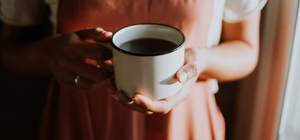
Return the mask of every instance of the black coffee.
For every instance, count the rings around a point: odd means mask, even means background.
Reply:
[[[158,39],[146,38],[142,38],[144,39],[139,39],[133,40],[126,42],[121,45],[120,46],[121,49],[129,52],[141,54],[154,54],[173,50],[177,45],[174,43],[166,40]]]

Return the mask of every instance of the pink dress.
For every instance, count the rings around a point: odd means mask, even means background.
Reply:
[[[131,110],[114,100],[105,89],[107,83],[94,90],[88,91],[77,91],[63,88],[59,86],[57,82],[53,80],[50,90],[46,107],[41,126],[40,137],[41,140],[223,140],[225,136],[225,125],[223,117],[215,101],[215,98],[211,91],[207,82],[196,82],[188,96],[185,100],[173,108],[168,114],[164,115],[159,114],[147,115]],[[186,36],[186,47],[206,47],[206,42],[209,28],[213,13],[213,0],[90,0],[86,1],[80,0],[60,0],[57,15],[57,29],[59,33],[66,33],[89,27],[101,27],[106,30],[113,32],[122,27],[138,23],[159,23],[171,25],[181,30]]]

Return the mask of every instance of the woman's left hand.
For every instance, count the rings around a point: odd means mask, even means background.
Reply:
[[[117,90],[114,81],[112,80],[109,85],[107,89],[111,94],[112,97],[119,102],[124,105],[134,110],[147,114],[159,113],[164,114],[168,113],[171,109],[184,100],[188,95],[194,83],[197,81],[198,77],[202,72],[205,66],[205,55],[204,57],[205,53],[206,50],[197,48],[190,48],[185,50],[185,65],[178,70],[176,74],[176,77],[179,82],[183,83],[182,88],[175,94],[171,96],[161,100],[152,100],[141,94],[138,94],[134,95],[132,99],[129,98],[122,93],[122,92]]]

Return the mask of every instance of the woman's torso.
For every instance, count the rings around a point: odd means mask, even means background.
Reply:
[[[123,106],[116,101],[112,99],[105,89],[105,84],[93,91],[75,91],[59,87],[57,83],[53,82],[48,101],[45,111],[44,120],[42,124],[41,139],[56,139],[61,140],[86,139],[90,140],[99,139],[103,140],[124,139],[133,140],[148,139],[163,140],[167,139],[171,140],[198,139],[224,139],[224,121],[220,112],[215,102],[214,96],[211,91],[207,82],[197,82],[193,87],[189,96],[169,113],[165,115],[156,114],[152,115],[145,115],[131,110]],[[208,44],[217,44],[206,42],[209,40],[218,40],[219,36],[214,34],[210,33],[212,21],[221,27],[221,18],[213,18],[215,3],[211,0],[147,0],[128,0],[124,1],[118,0],[92,0],[88,1],[80,0],[60,0],[58,5],[57,18],[57,33],[66,33],[89,27],[100,27],[106,30],[114,32],[118,29],[132,24],[143,23],[160,23],[173,26],[181,30],[186,35],[186,48],[197,47],[201,48],[210,47]],[[213,35],[215,39],[210,39]]]

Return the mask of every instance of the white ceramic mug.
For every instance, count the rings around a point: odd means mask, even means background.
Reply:
[[[182,86],[182,84],[176,79],[175,75],[178,69],[183,66],[184,62],[184,49],[185,37],[183,33],[179,30],[173,27],[167,25],[151,23],[144,24],[138,24],[125,27],[115,32],[112,37],[109,47],[107,44],[99,42],[112,50],[113,56],[113,64],[117,89],[123,92],[127,97],[132,98],[136,93],[142,94],[151,99],[156,100],[163,99],[172,95],[179,91]],[[146,54],[136,53],[124,50],[119,46],[126,42],[137,39],[143,39],[145,38],[160,39],[169,41],[175,43],[177,47],[152,54]]]

